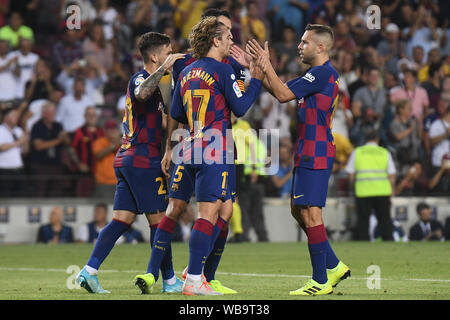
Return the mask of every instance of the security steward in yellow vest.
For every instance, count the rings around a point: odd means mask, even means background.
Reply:
[[[355,149],[352,153],[347,164],[346,171],[349,175],[350,183],[354,185],[356,200],[357,219],[356,240],[369,241],[369,217],[373,210],[378,221],[378,226],[383,240],[393,240],[392,229],[392,222],[390,212],[391,201],[390,200],[394,186],[396,170],[391,154],[388,150],[378,145],[379,139],[376,131],[370,130],[365,137],[366,144]]]

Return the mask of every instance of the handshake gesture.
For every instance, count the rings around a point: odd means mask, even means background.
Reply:
[[[230,53],[233,58],[244,67],[249,69],[252,77],[260,80],[264,79],[265,72],[270,64],[268,42],[265,42],[265,48],[263,49],[258,42],[254,38],[247,43],[246,47],[246,51],[244,51],[236,45],[233,45],[230,50]]]

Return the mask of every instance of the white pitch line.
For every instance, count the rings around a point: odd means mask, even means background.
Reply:
[[[269,277],[274,278],[278,277],[289,278],[310,278],[310,275],[299,275],[277,274],[270,274],[248,273],[219,272],[216,272],[216,274],[221,275],[232,276],[255,277]],[[66,269],[47,268],[33,268],[21,267],[17,268],[5,267],[0,267],[0,271],[12,271],[35,272],[62,272],[66,273]],[[422,282],[426,281],[437,282],[450,282],[450,279],[416,279],[418,278],[404,279],[380,278],[380,280],[391,280],[404,281],[402,280],[411,281],[418,281]],[[107,269],[103,269],[99,271],[102,273],[115,273],[119,272],[132,273],[142,273],[142,270],[121,270]],[[357,277],[353,276],[347,279],[356,280],[366,280],[370,278],[366,277]],[[183,271],[175,271],[175,273],[181,274]]]

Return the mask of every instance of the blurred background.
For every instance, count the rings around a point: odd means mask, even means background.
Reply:
[[[334,240],[358,240],[356,228],[358,217],[353,189],[346,167],[353,150],[364,144],[366,133],[375,130],[379,144],[390,152],[395,163],[396,175],[390,210],[394,241],[423,240],[450,240],[450,2],[445,0],[260,0],[256,1],[168,0],[19,0],[0,0],[0,242],[91,242],[89,227],[99,231],[112,216],[112,202],[116,183],[112,163],[120,142],[127,84],[130,76],[142,68],[142,60],[136,46],[139,35],[151,30],[170,35],[174,52],[187,52],[189,32],[205,10],[212,7],[228,10],[231,16],[235,44],[245,49],[246,40],[269,41],[271,61],[281,79],[287,81],[304,73],[308,67],[299,62],[297,48],[306,23],[319,23],[334,27],[335,45],[331,55],[332,64],[340,74],[340,96],[333,120],[333,130],[337,151],[324,216],[330,238]],[[241,162],[238,178],[238,196],[230,241],[297,241],[303,238],[289,212],[290,187],[296,136],[296,102],[280,103],[267,92],[263,92],[249,112],[235,123],[237,128],[278,129],[277,138],[280,142],[278,171],[267,171],[271,158],[270,145],[263,145],[257,168]],[[180,241],[187,241],[195,212],[195,202],[191,203],[180,226]],[[378,5],[381,10],[380,29],[367,29],[366,11],[369,5]],[[138,219],[135,232],[122,241],[139,242],[149,238],[148,227],[143,219]],[[71,14],[66,8],[76,4],[80,9],[80,29],[68,30],[66,23]],[[171,102],[172,79],[170,75],[163,78],[160,85],[166,104]],[[370,241],[380,240],[376,220],[373,215],[370,221]],[[45,238],[44,227],[51,228],[58,237]],[[413,227],[422,232],[418,240]],[[102,207],[105,215],[97,213]]]

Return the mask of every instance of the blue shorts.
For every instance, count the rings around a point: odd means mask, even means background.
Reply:
[[[328,183],[331,173],[331,169],[314,170],[312,169],[300,167],[294,168],[291,192],[291,198],[293,201],[294,205],[307,206],[312,206],[325,207],[328,189]]]
[[[115,172],[117,179],[117,183],[114,201],[114,210],[124,210],[133,212],[137,214],[150,213],[154,213],[166,210],[168,201],[166,183],[162,172],[160,168],[150,168],[150,169],[130,167],[123,167],[119,168],[115,168]]]
[[[179,199],[189,203],[192,196],[196,190],[196,185],[195,181],[196,175],[194,165],[178,164],[174,168],[171,176],[169,194],[169,198]],[[228,169],[228,172],[225,183],[227,186],[227,190],[226,195],[223,199],[224,202],[231,198],[233,202],[235,201],[236,189],[236,183],[235,164],[230,164],[226,165]],[[222,172],[220,172],[220,176],[223,180]],[[204,166],[213,166],[211,165],[201,165]],[[215,163],[214,166],[218,166]],[[217,172],[213,173],[217,175]],[[222,191],[219,193],[222,195]],[[214,199],[209,201],[215,201]]]

